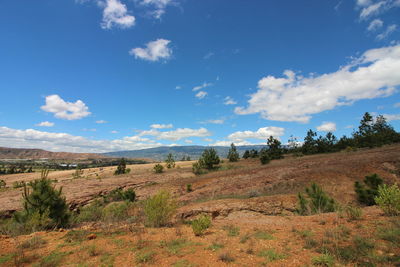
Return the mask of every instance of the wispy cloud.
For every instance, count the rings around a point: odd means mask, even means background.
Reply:
[[[393,25],[389,25],[384,32],[376,36],[377,41],[378,40],[382,40],[385,39],[397,29],[397,25],[395,24],[391,24]]]
[[[36,126],[45,127],[53,127],[55,124],[53,122],[45,121],[43,122],[39,122],[41,123],[36,124]]]
[[[205,82],[201,85],[193,87],[192,91],[197,91],[203,89],[204,89],[213,85],[214,84],[210,83]]]
[[[201,99],[205,98],[208,94],[207,92],[203,91],[199,91],[195,96],[196,98]]]
[[[228,96],[226,97],[225,97],[224,101],[224,105],[234,105],[238,103],[234,100],[234,99],[229,96]]]

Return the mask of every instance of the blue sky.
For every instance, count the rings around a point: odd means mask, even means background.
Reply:
[[[136,149],[167,145],[194,145],[261,144],[271,134],[285,142],[292,134],[301,140],[308,129],[318,130],[321,135],[331,130],[336,135],[351,134],[365,111],[385,115],[396,130],[400,130],[400,27],[400,0],[312,0],[308,1],[264,0],[61,0],[41,0],[35,1],[3,0],[0,4],[0,87],[2,94],[0,102],[0,146],[48,149],[52,151],[99,152]]]

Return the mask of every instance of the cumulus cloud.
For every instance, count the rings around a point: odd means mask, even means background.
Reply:
[[[155,139],[162,140],[166,140],[175,141],[191,137],[206,137],[211,135],[211,134],[207,129],[203,128],[198,129],[184,128],[177,128],[179,129],[168,131],[164,131],[162,132],[154,129],[146,131],[139,132],[139,136],[153,136],[157,138]]]
[[[168,47],[169,43],[171,42],[170,40],[162,39],[158,39],[154,41],[152,41],[147,43],[145,48],[139,48],[141,47],[131,49],[129,53],[131,55],[135,56],[135,58],[137,58],[149,61],[154,61],[152,62],[158,61],[162,59],[166,60],[170,58],[172,55],[172,49]]]
[[[129,150],[141,149],[161,146],[161,144],[145,138],[137,136],[125,137],[121,139],[109,140],[96,140],[90,139],[80,136],[76,136],[65,133],[56,133],[41,131],[30,129],[22,130],[5,127],[0,127],[0,146],[24,148],[39,148],[51,151],[82,152],[102,153],[110,151]]]
[[[383,116],[388,120],[386,121],[400,120],[400,114],[383,114]]]
[[[37,124],[36,125],[36,126],[45,127],[53,127],[55,124],[53,122],[45,121]]]
[[[228,96],[226,97],[225,97],[224,101],[224,105],[234,105],[238,103],[234,100],[234,99],[229,96]]]
[[[165,11],[168,5],[170,5],[174,3],[174,1],[170,0],[142,0],[141,3],[142,5],[147,6],[151,6],[154,10],[149,13],[156,19],[161,19],[162,15],[166,14],[165,13]]]
[[[107,0],[105,1],[99,1],[99,4],[104,8],[103,13],[103,17],[101,25],[102,29],[110,29],[114,27],[125,28],[129,28],[135,25],[135,17],[129,14],[126,5],[122,3],[118,0]]]
[[[243,115],[260,113],[262,117],[269,120],[284,121],[293,121],[305,123],[309,121],[312,115],[324,111],[333,109],[338,106],[349,105],[358,100],[388,96],[392,94],[396,91],[395,87],[400,85],[400,45],[395,45],[366,51],[361,57],[356,59],[351,63],[339,69],[338,71],[317,76],[304,77],[298,76],[292,71],[288,70],[283,73],[285,77],[279,78],[272,76],[268,76],[261,79],[258,83],[258,91],[250,96],[248,103],[248,107],[237,107],[234,113]]]
[[[67,102],[63,100],[60,96],[56,95],[50,95],[45,98],[46,104],[40,108],[47,112],[54,113],[54,116],[57,118],[69,120],[75,120],[83,118],[91,114],[91,113],[85,103],[78,99],[76,102]]]
[[[379,19],[373,19],[375,20],[371,21],[367,29],[369,31],[375,31],[382,27],[383,25],[383,21]]]
[[[336,131],[336,124],[332,122],[325,122],[321,124],[322,125],[317,126],[317,130],[319,131],[328,132],[332,132]]]
[[[201,99],[202,99],[208,95],[208,93],[204,91],[199,91],[195,96],[196,98]]]
[[[247,139],[260,139],[265,140],[272,136],[276,138],[278,138],[283,135],[284,135],[284,129],[285,128],[269,126],[271,127],[266,127],[260,128],[256,131],[238,131],[233,133],[228,136],[228,139],[234,141],[243,141]]]
[[[397,29],[397,25],[395,24],[391,24],[393,25],[389,25],[384,32],[376,36],[377,41],[378,40],[382,40],[385,39]]]
[[[213,85],[214,84],[210,83],[205,82],[201,85],[193,87],[192,91],[198,91],[202,89],[204,89]]]
[[[166,129],[173,128],[173,124],[152,124],[150,127],[154,129]]]

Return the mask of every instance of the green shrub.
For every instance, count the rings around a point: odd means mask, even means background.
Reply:
[[[261,149],[259,157],[260,159],[261,164],[266,165],[264,164],[268,164],[271,160],[271,158],[270,154],[267,149],[263,148],[264,149]]]
[[[109,204],[102,210],[102,219],[107,222],[116,222],[124,220],[128,218],[128,210],[130,206],[128,203],[124,202],[113,202]]]
[[[214,166],[217,165],[220,163],[220,159],[215,149],[214,148],[210,148],[204,150],[198,162],[199,162],[200,166],[203,168],[210,170],[216,167]]]
[[[125,174],[130,172],[130,169],[127,169],[126,166],[126,160],[123,158],[122,158],[119,163],[115,172],[114,171],[114,175],[118,175]]]
[[[148,263],[152,261],[154,261],[153,260],[155,253],[156,252],[150,251],[146,251],[142,252],[138,252],[136,255],[136,262],[139,263]]]
[[[123,201],[134,202],[136,198],[136,195],[133,189],[130,188],[130,189],[124,191],[120,188],[116,188],[109,192],[107,195],[103,196],[103,198],[104,202]]]
[[[166,166],[168,169],[175,168],[175,160],[172,154],[170,152],[167,156],[166,161],[165,159]]]
[[[239,153],[237,151],[236,147],[233,142],[231,145],[231,147],[228,153],[227,157],[230,162],[237,162],[239,159]]]
[[[25,181],[14,181],[12,185],[14,189],[20,188],[25,186],[26,185]]]
[[[143,209],[146,221],[146,225],[152,227],[159,227],[167,225],[167,224],[175,212],[177,207],[177,203],[171,196],[169,192],[165,191],[160,191],[160,192],[144,201],[144,205]]]
[[[211,225],[211,217],[207,215],[201,215],[200,217],[196,219],[191,222],[192,229],[194,233],[196,236],[200,236],[204,234],[204,233]]]
[[[47,243],[47,241],[43,239],[39,236],[36,235],[32,237],[32,238],[25,241],[18,246],[19,248],[28,249],[36,249],[41,247]]]
[[[102,211],[104,207],[102,202],[98,200],[97,200],[92,203],[81,208],[78,215],[76,216],[75,221],[78,223],[95,221],[99,221],[102,217]]]
[[[188,193],[193,191],[192,186],[191,184],[187,184],[186,187],[186,192],[188,192]]]
[[[383,184],[383,179],[376,174],[371,174],[373,175],[366,176],[364,180],[364,184],[360,183],[361,182],[356,181],[354,185],[358,200],[361,204],[364,204],[369,206],[374,205],[376,204],[375,199],[376,196],[378,196],[378,187]]]
[[[334,266],[335,259],[334,261],[334,259],[331,255],[327,254],[323,254],[319,256],[317,256],[312,258],[312,263],[313,265],[329,267]]]
[[[42,178],[31,182],[27,185],[32,189],[30,190],[25,184],[23,195],[23,203],[24,211],[15,213],[15,218],[19,223],[32,224],[38,223],[40,226],[59,227],[64,227],[68,224],[70,216],[69,210],[66,201],[65,197],[62,196],[62,187],[58,191],[51,185],[52,181],[47,179],[48,171],[43,169],[42,174]],[[51,224],[47,225],[50,218]]]
[[[205,172],[203,171],[201,166],[199,162],[196,162],[192,164],[192,170],[194,174],[199,175]]]
[[[155,173],[162,173],[164,169],[164,168],[161,164],[158,164],[154,165],[153,169]]]
[[[0,180],[0,188],[5,188],[6,186],[6,182],[4,180]]]
[[[298,210],[299,214],[303,215],[320,213],[331,212],[335,211],[336,207],[336,204],[333,198],[329,197],[322,189],[319,185],[313,183],[310,187],[305,189],[308,199],[306,199],[300,192],[298,195]]]
[[[226,263],[230,263],[235,261],[235,258],[230,254],[226,252],[219,255],[219,260]]]
[[[374,199],[378,206],[383,210],[386,215],[393,216],[400,215],[400,190],[397,184],[391,186],[387,186],[385,183],[384,185],[380,185],[378,188],[378,196]]]
[[[278,253],[273,249],[270,249],[266,250],[261,250],[258,254],[258,256],[266,258],[269,261],[274,261],[284,259],[286,256],[283,254]]]

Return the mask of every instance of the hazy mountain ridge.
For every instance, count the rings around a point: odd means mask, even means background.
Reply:
[[[0,159],[45,159],[43,158],[52,159],[93,159],[104,158],[103,154],[87,153],[81,153],[59,152],[52,152],[40,149],[36,149],[14,148],[0,147]]]

